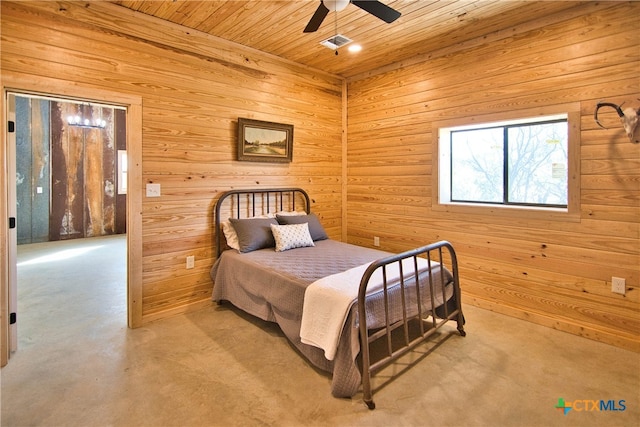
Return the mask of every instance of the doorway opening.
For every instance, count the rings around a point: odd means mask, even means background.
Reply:
[[[119,322],[126,323],[126,108],[55,97],[9,92],[9,110],[13,112],[15,151],[15,189],[17,244],[17,313],[21,313],[21,325],[13,339],[13,350],[36,339],[45,344],[45,337],[53,336],[61,329],[53,325],[67,322],[84,323],[88,317],[96,317],[103,306],[121,314]],[[56,302],[48,307],[46,301]]]
[[[46,245],[84,240],[79,238],[111,239],[124,255],[118,261],[125,272],[121,283],[120,296],[124,295],[124,317],[129,328],[141,325],[140,305],[141,271],[138,267],[141,253],[141,246],[139,233],[141,192],[136,190],[141,177],[141,98],[87,88],[60,86],[63,97],[52,96],[38,91],[38,86],[18,77],[6,80],[23,83],[27,91],[14,91],[5,87],[6,113],[5,142],[2,154],[9,168],[1,202],[6,208],[8,219],[5,223],[9,231],[6,236],[7,251],[3,253],[2,261],[10,279],[2,285],[3,312],[12,315],[2,316],[2,365],[7,363],[11,351],[16,350],[18,333],[16,325],[17,299],[17,265],[18,223],[22,226],[20,230],[20,245],[37,244]],[[17,199],[18,187],[26,182],[28,187]],[[131,138],[137,143],[127,151],[126,140]],[[20,156],[16,157],[19,138],[24,146]],[[97,95],[98,101],[80,97]],[[18,199],[22,204],[18,213]],[[132,226],[133,236],[127,229]],[[60,164],[55,166],[56,157]],[[80,198],[81,204],[74,204]],[[112,169],[104,165],[114,165]]]

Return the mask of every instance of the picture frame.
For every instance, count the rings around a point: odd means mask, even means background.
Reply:
[[[292,161],[293,141],[293,125],[243,118],[238,118],[238,161],[245,161],[279,163],[287,163]]]

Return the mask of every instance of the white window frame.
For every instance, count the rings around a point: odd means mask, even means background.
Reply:
[[[546,107],[535,110],[521,110],[482,116],[466,117],[443,121],[433,122],[432,133],[433,138],[432,187],[432,210],[437,211],[448,212],[492,215],[498,217],[522,217],[547,220],[579,221],[580,217],[580,107],[578,103]],[[486,125],[495,126],[516,122],[521,123],[546,120],[550,117],[556,118],[562,115],[567,118],[568,126],[568,162],[567,166],[568,180],[567,207],[553,207],[493,204],[487,203],[468,203],[451,201],[450,188],[450,154],[449,135],[452,130],[482,127]]]
[[[117,150],[118,172],[118,187],[117,194],[122,195],[127,195],[128,165],[127,150]]]

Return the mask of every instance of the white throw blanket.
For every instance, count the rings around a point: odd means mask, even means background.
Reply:
[[[343,327],[351,307],[357,300],[360,282],[365,271],[371,262],[349,270],[322,278],[311,284],[305,291],[300,336],[303,343],[324,349],[325,357],[329,360],[334,360]],[[371,277],[367,289],[367,294],[380,290],[383,286],[382,268],[378,268]],[[387,266],[387,283],[392,284],[400,278],[399,263],[395,262]],[[414,259],[410,257],[402,260],[405,280],[415,276]],[[419,272],[428,267],[427,259],[417,258]]]

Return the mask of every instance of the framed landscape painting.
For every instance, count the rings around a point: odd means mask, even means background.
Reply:
[[[243,118],[238,118],[238,160],[243,161],[270,162],[286,163],[292,161],[293,137],[293,125],[276,123]]]

